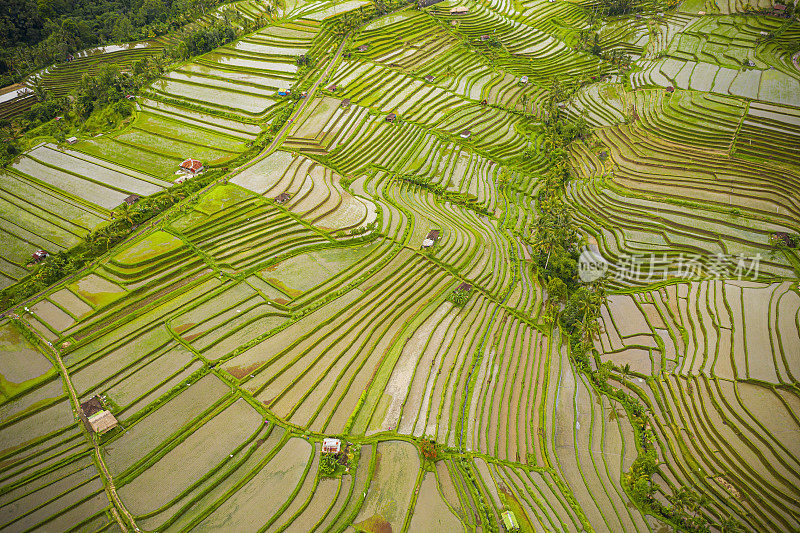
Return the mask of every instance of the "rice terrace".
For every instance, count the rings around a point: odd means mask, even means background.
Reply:
[[[0,531],[447,532],[691,532],[800,531],[800,10],[790,0],[331,0],[123,0],[63,2],[0,0],[0,165]]]

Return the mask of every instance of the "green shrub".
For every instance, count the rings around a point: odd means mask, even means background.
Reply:
[[[468,302],[471,295],[471,289],[466,289],[456,288],[447,296],[447,300],[455,305],[455,306],[462,307]]]
[[[320,477],[334,477],[336,473],[338,466],[338,461],[336,455],[327,453],[321,455],[319,465],[319,469]]]

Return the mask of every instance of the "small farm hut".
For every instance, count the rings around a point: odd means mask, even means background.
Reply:
[[[430,248],[433,244],[439,240],[440,236],[440,230],[431,230],[423,241],[422,244],[422,248]]]
[[[104,406],[102,400],[99,396],[96,395],[91,398],[81,403],[80,406],[82,415],[87,418],[99,412],[104,410]]]
[[[32,254],[32,259],[33,263],[37,263],[43,260],[49,256],[49,253],[43,250],[38,250]]]
[[[782,4],[774,4],[772,10],[772,15],[776,17],[787,17],[787,6]]]
[[[139,201],[141,198],[140,196],[136,194],[132,194],[124,199],[124,202],[128,205],[132,205]]]
[[[73,136],[66,139],[67,143],[71,145],[77,143],[78,141],[77,137]]]
[[[465,6],[455,6],[450,10],[450,14],[453,15],[460,15],[467,14],[469,13],[469,9]]]
[[[93,432],[97,434],[102,434],[115,428],[118,424],[118,422],[111,412],[107,410],[102,410],[92,415],[87,418],[89,424]]]
[[[463,139],[468,139],[471,137],[471,133],[469,130],[465,130],[460,133],[460,137]]]
[[[322,444],[322,453],[333,454],[337,454],[341,452],[341,440],[334,438],[324,438]]]

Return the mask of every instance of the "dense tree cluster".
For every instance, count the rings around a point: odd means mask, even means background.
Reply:
[[[0,0],[0,84],[5,85],[19,80],[22,76],[51,64],[64,61],[72,54],[83,49],[111,42],[124,42],[154,37],[179,27],[210,8],[219,4],[221,0]]]
[[[202,54],[212,50],[229,42],[236,38],[236,32],[230,23],[226,23],[222,21],[218,21],[214,24],[197,28],[189,32],[181,38],[186,47],[186,51],[190,56]]]

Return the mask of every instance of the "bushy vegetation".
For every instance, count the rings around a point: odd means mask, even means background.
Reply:
[[[187,55],[191,56],[203,54],[230,42],[236,38],[236,32],[230,23],[220,21],[216,21],[206,26],[202,26],[196,27],[182,35],[181,39],[186,49]]]
[[[1,0],[0,8],[0,84],[6,85],[20,80],[24,75],[54,63],[66,61],[72,54],[89,47],[114,42],[125,42],[155,37],[176,29],[219,4],[221,0],[103,0],[99,3],[86,0]]]
[[[458,287],[448,295],[447,300],[453,304],[458,307],[463,307],[468,302],[472,292],[471,288],[469,289],[465,289]]]
[[[442,458],[442,446],[432,439],[422,439],[419,443],[421,453],[424,460],[429,462],[434,463]]]
[[[319,467],[319,473],[320,477],[331,477],[335,476],[339,463],[336,454],[325,453],[320,456]]]

